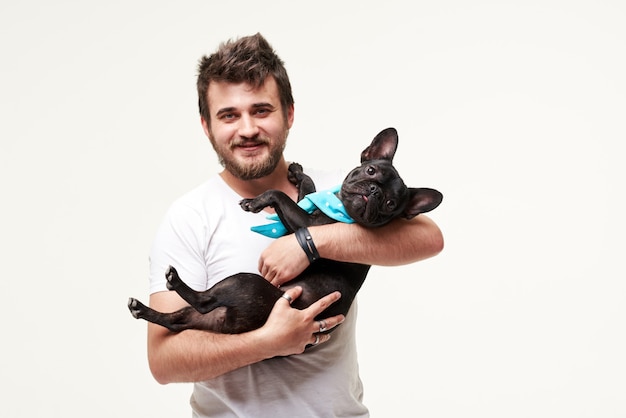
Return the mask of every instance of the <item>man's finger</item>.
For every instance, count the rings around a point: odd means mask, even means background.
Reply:
[[[310,305],[308,309],[314,312],[314,316],[316,316],[325,310],[329,306],[333,303],[340,299],[341,295],[340,291],[337,291],[323,297],[317,301]]]
[[[297,286],[293,288],[286,291],[281,295],[281,299],[285,299],[290,305],[296,298],[300,296],[302,292],[302,288],[299,286]]]

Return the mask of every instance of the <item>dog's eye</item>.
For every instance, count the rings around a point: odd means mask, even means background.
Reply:
[[[396,208],[396,202],[393,200],[388,200],[386,203],[388,209],[392,210]]]
[[[366,170],[366,173],[369,175],[374,175],[376,172],[375,168],[372,166],[368,166]]]

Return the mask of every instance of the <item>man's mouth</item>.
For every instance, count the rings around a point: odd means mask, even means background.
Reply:
[[[243,142],[235,143],[231,145],[231,149],[234,150],[238,149],[245,152],[254,152],[258,151],[268,144],[262,141],[246,141],[248,142]]]
[[[231,147],[241,147],[245,148],[252,147],[256,147],[269,144],[270,141],[266,138],[260,137],[262,136],[258,136],[254,138],[238,138],[234,139],[231,143]]]
[[[233,147],[246,148],[253,148],[258,147],[265,144],[263,143],[265,142],[257,141],[248,141],[244,142],[239,142],[235,143],[232,145]]]

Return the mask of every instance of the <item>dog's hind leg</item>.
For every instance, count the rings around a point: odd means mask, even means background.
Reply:
[[[167,288],[170,290],[176,291],[181,297],[201,314],[205,314],[215,309],[218,305],[216,304],[217,300],[211,295],[211,289],[202,292],[196,291],[183,282],[179,276],[176,269],[170,265],[165,275],[167,280]]]
[[[196,329],[209,331],[222,332],[223,327],[226,319],[226,307],[217,308],[207,314],[199,314],[192,306],[185,307],[177,311],[170,313],[161,313],[145,305],[136,299],[130,298],[128,302],[128,307],[131,313],[135,318],[140,319],[163,326],[173,332],[179,332],[188,329]]]

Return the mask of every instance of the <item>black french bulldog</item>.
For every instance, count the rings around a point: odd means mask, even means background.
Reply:
[[[304,309],[322,297],[338,290],[342,297],[319,315],[317,319],[342,314],[346,315],[369,270],[369,265],[339,262],[322,258],[311,263],[309,267],[297,277],[279,288],[272,285],[260,275],[251,273],[240,273],[227,277],[208,290],[201,292],[194,291],[181,280],[173,266],[166,273],[168,289],[176,291],[190,305],[172,313],[160,313],[131,298],[127,303],[132,315],[163,326],[174,332],[190,329],[196,329],[233,334],[245,332],[261,327],[266,321],[276,301],[283,295],[285,290],[297,285],[303,288],[302,295],[293,301],[292,306],[298,309]],[[439,191],[427,188],[407,188],[391,163],[397,148],[398,136],[395,128],[388,128],[379,133],[361,155],[361,165],[350,172],[345,179],[338,195],[348,214],[356,223],[369,227],[377,227],[385,224],[397,217],[411,219],[419,214],[433,210],[441,203],[443,196]],[[336,222],[318,209],[310,215],[282,192],[270,189],[253,199],[244,199],[239,203],[244,210],[257,213],[269,205],[274,209],[289,233],[295,233],[299,228]],[[299,201],[306,195],[315,191],[315,184],[298,163],[292,163],[289,168],[289,180],[299,188]]]

